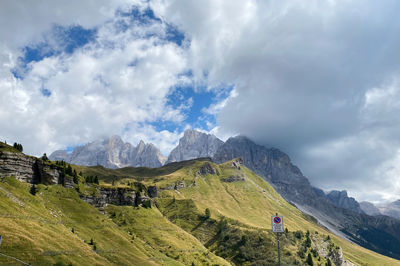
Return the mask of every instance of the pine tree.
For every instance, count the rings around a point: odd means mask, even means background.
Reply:
[[[30,193],[33,195],[36,195],[37,190],[35,184],[33,184],[30,189]]]
[[[47,156],[45,152],[41,158],[43,161],[49,161],[48,157]]]
[[[309,236],[309,234],[306,234],[305,246],[308,248],[311,247],[311,240]]]
[[[309,265],[313,266],[313,260],[311,254],[309,253],[307,257],[306,263]]]
[[[15,149],[21,152],[23,151],[23,147],[22,144],[16,143],[14,143],[13,146]]]
[[[66,174],[70,175],[71,177],[73,175],[73,171],[71,165],[68,164],[66,168]]]
[[[97,175],[96,175],[94,179],[94,183],[97,184],[99,184],[99,181]]]
[[[76,184],[78,184],[79,180],[77,176],[75,174],[73,177],[73,182]]]

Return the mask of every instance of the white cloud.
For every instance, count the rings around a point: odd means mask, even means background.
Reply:
[[[150,124],[157,121],[183,123],[189,107],[197,103],[190,100],[178,106],[168,105],[167,98],[177,86],[194,86],[195,91],[205,89],[217,92],[225,83],[234,87],[234,96],[219,100],[203,110],[204,115],[218,115],[217,124],[208,123],[208,130],[224,140],[231,135],[244,134],[261,144],[278,147],[288,153],[313,183],[326,188],[349,188],[351,194],[364,199],[387,199],[399,194],[397,172],[400,130],[398,45],[400,41],[398,27],[400,19],[396,12],[400,5],[398,1],[377,2],[373,1],[242,1],[238,0],[170,1],[82,1],[75,3],[42,0],[30,3],[11,1],[3,2],[0,11],[0,82],[0,138],[23,143],[28,153],[37,154],[115,134],[123,134],[125,140],[136,143],[141,139],[158,144],[165,155],[177,142],[182,132],[158,131]],[[23,47],[46,41],[52,46],[60,44],[48,33],[53,24],[97,29],[96,39],[72,54],[61,53],[37,62],[31,62],[23,80],[16,79],[10,72],[17,64]],[[117,9],[129,11],[133,3],[143,10],[150,5],[163,20],[149,23],[133,22],[126,32],[121,25],[133,21],[117,13]],[[165,40],[167,23],[175,25],[185,33],[185,42],[182,48]],[[44,88],[51,92],[50,97],[44,97],[41,92]],[[194,74],[193,78],[181,74],[190,70]],[[378,188],[367,194],[370,186]],[[194,126],[186,124],[185,129]]]
[[[187,65],[185,50],[173,43],[164,41],[166,25],[156,21],[150,23],[130,25],[126,31],[122,31],[116,24],[124,17],[117,16],[113,18],[94,18],[86,23],[105,22],[98,26],[98,35],[94,41],[76,50],[71,54],[61,53],[37,62],[29,62],[29,70],[24,76],[23,80],[16,79],[10,71],[14,65],[8,57],[4,55],[2,75],[0,82],[1,102],[0,113],[0,121],[10,121],[2,125],[1,136],[10,142],[17,141],[24,144],[25,151],[32,154],[39,155],[44,152],[48,153],[56,149],[87,142],[114,134],[132,135],[131,140],[141,132],[149,133],[146,137],[142,134],[144,140],[157,141],[164,152],[171,147],[178,133],[159,132],[131,125],[128,132],[124,131],[127,124],[134,125],[162,120],[177,122],[184,120],[183,107],[174,108],[167,104],[167,96],[173,88],[182,82],[181,73],[186,71]],[[51,92],[50,97],[46,97],[41,93],[42,88]],[[74,18],[61,22],[74,23]],[[169,140],[162,140],[162,136],[167,136]]]
[[[383,197],[381,192],[374,195],[365,193],[370,185],[379,183],[376,170],[394,158],[400,145],[394,137],[400,135],[400,128],[396,126],[400,115],[398,107],[398,91],[385,85],[399,71],[397,46],[400,42],[398,26],[400,18],[394,12],[400,7],[397,1],[378,2],[368,1],[166,1],[160,0],[153,5],[157,13],[178,25],[191,38],[190,62],[197,79],[206,79],[210,86],[221,84],[234,84],[238,96],[228,101],[212,106],[204,112],[215,113],[220,109],[216,129],[244,134],[261,144],[280,148],[288,153],[310,179],[312,183],[331,188],[349,188],[351,193],[367,198]],[[387,175],[388,181],[378,186],[387,195],[398,195],[392,185],[396,180],[393,175]]]

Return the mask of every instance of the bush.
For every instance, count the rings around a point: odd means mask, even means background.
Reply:
[[[210,218],[211,214],[210,210],[211,209],[207,208],[205,210],[205,218],[208,219]]]
[[[49,161],[48,157],[47,156],[45,152],[41,158],[43,161]]]
[[[311,240],[309,236],[309,234],[307,234],[306,237],[306,239],[304,243],[304,246],[307,248],[311,247]]]
[[[35,195],[36,195],[37,189],[35,185],[36,184],[33,184],[30,189],[30,194]]]
[[[303,237],[303,232],[301,231],[296,231],[295,233],[295,237],[298,239],[302,239]]]
[[[142,205],[145,209],[146,208],[151,208],[151,201],[149,200],[145,201],[142,203]]]
[[[313,266],[314,264],[313,265],[313,260],[311,254],[309,253],[307,257],[306,263],[309,265]]]

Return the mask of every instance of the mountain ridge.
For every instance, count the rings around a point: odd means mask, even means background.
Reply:
[[[7,192],[0,202],[3,215],[14,214],[6,217],[0,216],[0,228],[4,235],[2,252],[16,256],[26,261],[46,264],[60,262],[86,265],[97,259],[99,265],[114,263],[140,265],[169,264],[232,264],[254,263],[274,264],[276,259],[275,237],[265,219],[276,212],[283,215],[288,231],[281,235],[282,262],[290,265],[305,264],[305,257],[312,249],[304,244],[309,237],[312,248],[318,252],[313,255],[314,260],[326,263],[328,258],[337,265],[353,265],[350,261],[359,264],[372,263],[393,265],[399,262],[350,243],[330,233],[315,223],[312,218],[304,214],[284,200],[266,181],[245,167],[239,158],[219,165],[205,159],[173,163],[159,168],[131,168],[109,169],[98,166],[73,166],[73,172],[79,173],[72,190],[58,185],[49,186],[38,184],[36,195],[29,194],[29,184],[19,182],[14,178],[4,177],[0,185],[0,193]],[[101,184],[87,182],[89,176],[98,175]],[[18,241],[27,226],[31,229],[25,233],[30,239]],[[50,233],[52,238],[46,241],[40,237]],[[21,219],[16,213],[26,216],[30,219]],[[96,205],[98,210],[83,201]],[[209,218],[203,213],[208,208]],[[74,253],[63,254],[68,251],[74,249]],[[55,255],[46,255],[52,250]]]
[[[75,147],[71,153],[68,153],[64,150],[58,150],[53,152],[49,157],[51,160],[64,161],[70,163],[89,166],[100,165],[110,168],[117,168],[129,166],[134,166],[157,167],[161,166],[165,163],[166,159],[155,145],[151,143],[146,144],[141,140],[136,147],[127,142],[125,143],[117,134],[111,137],[102,141],[96,141],[88,143],[84,145]]]

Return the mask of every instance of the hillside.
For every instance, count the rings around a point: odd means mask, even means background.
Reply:
[[[204,159],[171,164],[158,169],[136,168],[108,169],[101,167],[91,167],[73,166],[74,170],[79,173],[73,189],[58,185],[36,185],[36,193],[32,193],[32,185],[11,177],[2,177],[0,184],[0,233],[3,237],[0,252],[35,265],[226,265],[230,264],[267,265],[273,264],[277,259],[276,236],[271,232],[270,216],[277,212],[284,217],[285,227],[289,230],[281,235],[282,265],[304,265],[309,253],[316,264],[324,265],[330,261],[338,265],[346,262],[361,265],[400,265],[399,261],[378,254],[360,247],[332,234],[317,224],[313,218],[304,214],[288,203],[264,180],[246,168],[237,160],[218,165]],[[13,264],[13,260],[0,255],[0,264]],[[96,176],[100,180],[99,185],[89,181],[91,176]],[[95,208],[86,202],[100,205]]]
[[[218,165],[214,164],[205,159],[201,161],[193,160],[166,166],[157,169],[165,174],[155,177],[150,170],[149,175],[134,168],[129,168],[114,170],[110,170],[99,167],[78,168],[86,173],[97,174],[104,180],[111,177],[116,178],[115,185],[124,186],[133,181],[138,179],[147,186],[155,185],[159,188],[167,188],[178,187],[184,184],[185,188],[161,190],[159,194],[161,197],[158,201],[159,208],[164,214],[181,227],[191,232],[201,221],[194,219],[191,223],[189,217],[203,214],[206,208],[211,209],[211,217],[216,221],[220,221],[221,217],[225,217],[231,222],[233,227],[246,231],[251,230],[261,230],[271,240],[271,245],[275,245],[275,236],[271,234],[270,216],[277,212],[283,215],[285,220],[285,226],[293,234],[297,231],[301,231],[305,234],[307,230],[325,236],[330,235],[334,243],[342,248],[345,258],[359,265],[393,265],[400,264],[399,262],[358,246],[332,234],[322,227],[316,224],[313,218],[304,214],[287,202],[264,180],[242,165],[240,166],[232,161]],[[288,265],[296,261],[301,261],[296,252],[290,252]],[[212,235],[208,237],[196,236],[200,239],[204,237],[206,246]],[[211,174],[207,171],[209,164],[216,174]],[[229,182],[231,177],[239,177],[236,182]],[[299,249],[299,243],[287,249]],[[272,248],[272,257],[277,256],[275,248]],[[191,214],[188,206],[195,210],[196,215]],[[179,170],[169,171],[171,167]],[[173,205],[175,209],[175,214],[171,209]],[[103,184],[108,186],[108,181]],[[201,171],[207,174],[201,175]],[[201,230],[201,226],[195,230]]]

